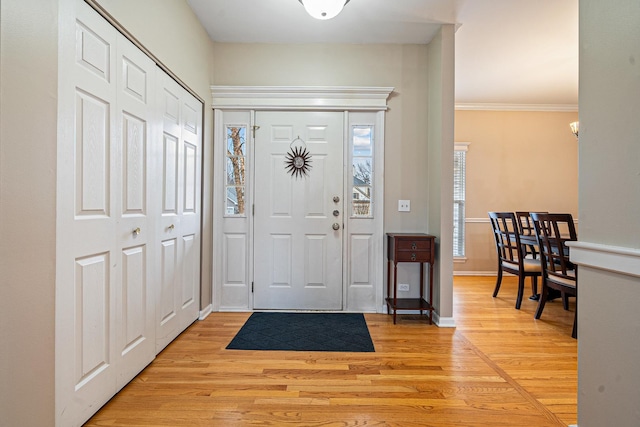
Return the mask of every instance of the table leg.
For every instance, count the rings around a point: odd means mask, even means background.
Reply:
[[[433,263],[429,263],[429,303],[431,307],[431,309],[429,312],[429,325],[433,324],[432,318],[433,312]]]
[[[393,323],[396,324],[396,320],[397,292],[397,262],[394,261],[394,267],[393,288]]]
[[[420,301],[424,300],[424,285],[425,287],[424,280],[424,263],[420,262],[422,263],[419,263],[420,267]],[[420,311],[420,317],[423,313],[423,311],[421,308]],[[422,302],[419,304],[422,305]]]

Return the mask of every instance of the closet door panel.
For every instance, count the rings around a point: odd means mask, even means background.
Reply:
[[[200,275],[200,205],[201,173],[201,130],[202,104],[168,76],[164,75],[159,79],[158,92],[162,98],[160,102],[162,122],[162,212],[157,232],[161,237],[163,245],[170,241],[175,245],[175,264],[171,265],[172,279],[163,279],[161,303],[164,312],[156,318],[157,336],[156,352],[160,351],[174,338],[195,320],[199,315]],[[170,271],[169,267],[164,264],[170,261],[165,255],[158,259],[161,271]]]
[[[119,36],[117,48],[117,112],[118,134],[113,140],[118,154],[116,163],[118,196],[116,200],[118,216],[116,237],[120,262],[115,266],[119,284],[117,296],[118,305],[115,329],[119,362],[118,388],[122,387],[155,358],[155,297],[153,286],[155,274],[152,268],[155,236],[155,214],[152,208],[154,195],[149,183],[154,181],[155,168],[149,156],[151,139],[156,132],[153,128],[155,120],[155,90],[156,66],[151,60],[123,36]]]
[[[202,139],[202,104],[180,87],[182,117],[181,126],[183,170],[181,186],[182,204],[179,210],[180,216],[180,227],[178,231],[181,239],[181,253],[182,269],[180,327],[182,331],[198,318],[199,312],[200,268],[201,184]]]
[[[169,84],[170,78],[163,74],[158,80],[157,92],[160,97],[159,105],[160,109],[159,115],[162,121],[161,158],[161,211],[156,232],[160,239],[160,255],[158,259],[158,270],[162,272],[161,288],[159,296],[159,310],[156,317],[156,353],[158,353],[181,332],[179,309],[181,296],[180,281],[181,270],[180,261],[180,244],[178,231],[180,227],[180,220],[179,211],[181,194],[180,190],[181,176],[180,172],[182,168],[181,162],[180,95],[176,87]]]
[[[115,215],[117,179],[114,166],[117,150],[112,141],[117,132],[117,95],[115,79],[118,33],[84,4],[79,4],[70,13],[62,15],[59,83],[59,122],[57,186],[56,277],[56,375],[56,422],[60,425],[79,425],[115,393],[118,365],[117,347],[114,333],[117,307],[117,277],[113,264],[120,262],[115,241],[116,221]]]

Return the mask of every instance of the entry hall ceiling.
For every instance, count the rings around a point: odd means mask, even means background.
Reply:
[[[530,104],[578,106],[578,0],[351,0],[337,17],[327,21],[321,21],[310,18],[298,0],[187,0],[213,41],[235,43],[384,43],[422,44],[430,42],[442,23],[456,24],[455,41],[455,98],[457,104]]]

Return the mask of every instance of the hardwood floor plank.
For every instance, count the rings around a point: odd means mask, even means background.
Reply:
[[[388,314],[364,314],[375,348],[375,353],[256,351],[225,350],[251,313],[212,313],[206,320],[195,323],[163,351],[149,366],[87,422],[86,426],[312,426],[333,427],[367,426],[404,427],[565,426],[576,423],[577,359],[577,341],[570,337],[574,305],[566,312],[559,300],[547,304],[542,320],[533,319],[537,303],[525,299],[520,310],[514,310],[516,289],[514,277],[506,277],[498,298],[491,298],[496,277],[455,277],[454,282],[454,316],[457,328],[439,328],[425,323],[424,317],[400,314],[396,326]]]

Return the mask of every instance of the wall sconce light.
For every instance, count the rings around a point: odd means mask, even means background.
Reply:
[[[350,0],[299,0],[309,15],[316,19],[323,20],[327,20],[335,17],[341,12],[343,8]]]
[[[575,122],[570,123],[570,128],[572,133],[578,138],[579,130],[579,122],[577,121]]]

